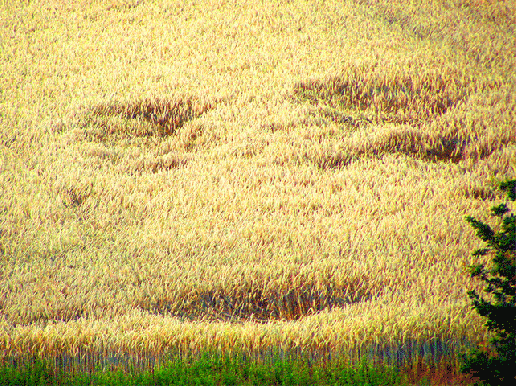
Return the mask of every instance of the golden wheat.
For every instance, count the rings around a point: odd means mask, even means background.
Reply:
[[[93,361],[124,354],[145,359],[213,350],[261,355],[276,352],[318,353],[354,360],[366,354],[387,360],[418,358],[424,350],[454,355],[470,343],[487,339],[482,320],[470,311],[465,289],[477,287],[463,271],[479,242],[463,220],[465,214],[484,219],[493,202],[501,199],[494,182],[516,176],[515,5],[510,1],[360,1],[222,2],[94,0],[77,2],[43,1],[2,3],[0,10],[0,258],[0,343],[3,359],[28,355],[85,357]]]

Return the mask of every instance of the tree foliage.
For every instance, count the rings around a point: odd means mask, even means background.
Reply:
[[[516,378],[516,243],[516,218],[514,214],[508,215],[509,209],[505,203],[491,208],[491,216],[498,217],[501,223],[500,230],[496,232],[488,225],[471,217],[466,217],[466,221],[475,229],[478,237],[486,243],[486,247],[473,251],[473,256],[477,257],[488,254],[493,254],[492,262],[487,268],[485,264],[477,264],[468,267],[471,277],[478,278],[487,284],[483,291],[489,295],[488,299],[481,296],[475,291],[467,291],[475,310],[482,316],[487,318],[486,326],[494,335],[490,342],[489,350],[478,348],[468,356],[464,356],[464,363],[461,369],[462,373],[471,373],[486,384],[495,385],[516,385]],[[516,180],[509,180],[500,184],[500,189],[507,192],[508,199],[512,201],[516,201]]]

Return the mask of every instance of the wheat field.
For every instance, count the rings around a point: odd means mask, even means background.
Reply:
[[[207,349],[261,356],[271,352],[299,353],[355,359],[366,355],[393,362],[454,357],[468,344],[486,341],[485,322],[472,311],[466,290],[483,288],[469,278],[464,266],[472,263],[471,251],[482,245],[464,219],[467,214],[490,223],[489,209],[504,198],[495,188],[498,181],[516,177],[516,4],[512,1],[448,0],[423,1],[381,0],[202,1],[150,0],[2,1],[0,13],[0,341],[3,359],[27,355],[160,358],[168,353],[196,353]]]

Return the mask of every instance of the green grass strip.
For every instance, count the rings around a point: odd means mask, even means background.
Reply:
[[[48,361],[36,360],[16,368],[10,367],[0,368],[0,386],[31,386],[56,385],[65,386],[94,385],[136,385],[140,386],[177,385],[365,385],[407,385],[406,379],[396,368],[384,366],[374,367],[365,362],[353,367],[342,365],[325,366],[311,365],[305,361],[297,360],[292,361],[280,359],[272,361],[268,364],[261,364],[255,361],[207,355],[193,361],[173,360],[152,371],[148,370],[114,371],[97,370],[92,372],[67,372],[61,369],[52,368]]]

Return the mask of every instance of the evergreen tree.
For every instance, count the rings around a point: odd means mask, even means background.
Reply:
[[[486,327],[495,335],[490,341],[490,352],[477,348],[470,356],[464,356],[464,363],[460,370],[464,373],[471,373],[485,383],[492,386],[499,385],[516,385],[516,251],[516,218],[515,214],[508,215],[509,209],[504,203],[491,208],[492,215],[499,218],[501,222],[500,231],[496,232],[488,225],[471,217],[466,217],[466,221],[475,229],[479,238],[487,244],[486,248],[475,250],[473,256],[481,256],[490,253],[494,256],[488,269],[484,264],[478,264],[468,267],[471,277],[476,277],[483,281],[487,284],[483,291],[489,295],[490,301],[482,297],[474,291],[468,291],[468,295],[473,302],[473,308],[482,316],[487,318]],[[516,180],[510,180],[500,184],[500,189],[505,190],[510,201],[516,201]]]

